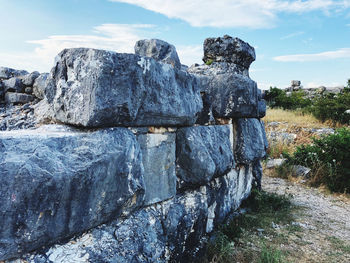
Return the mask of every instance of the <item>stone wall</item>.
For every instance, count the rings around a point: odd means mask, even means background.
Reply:
[[[265,104],[255,82],[248,77],[249,66],[255,59],[255,49],[240,39],[225,36],[221,38],[209,38],[204,43],[204,65],[195,65],[187,69],[181,65],[174,46],[160,40],[141,40],[135,44],[135,54],[123,54],[107,51],[81,48],[64,50],[56,58],[55,65],[49,74],[5,73],[18,72],[5,67],[0,70],[3,86],[13,82],[24,81],[34,75],[32,84],[34,95],[30,103],[9,100],[9,93],[19,94],[23,91],[5,89],[5,103],[2,111],[22,111],[25,104],[33,110],[32,118],[23,119],[23,126],[7,125],[0,134],[0,254],[0,261],[13,262],[189,262],[200,255],[207,236],[231,214],[250,193],[253,183],[259,187],[262,174],[260,159],[264,157],[267,146],[264,124],[260,120],[265,111]]]

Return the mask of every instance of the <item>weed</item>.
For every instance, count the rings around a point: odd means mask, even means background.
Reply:
[[[261,263],[282,263],[286,262],[281,251],[275,248],[269,247],[268,247],[264,244],[262,248],[261,254],[258,262]]]
[[[209,59],[204,63],[209,66],[214,62],[213,59]]]

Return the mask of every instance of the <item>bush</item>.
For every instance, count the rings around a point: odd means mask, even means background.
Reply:
[[[314,103],[309,109],[309,110],[315,117],[323,122],[330,119],[334,123],[338,122],[344,124],[350,124],[350,114],[344,112],[350,109],[350,92],[348,88],[345,88],[342,93],[338,94],[328,94],[320,97],[316,99]]]
[[[313,144],[309,145],[303,145],[299,146],[293,155],[289,159],[289,163],[306,166],[312,169],[311,173],[314,181],[317,184],[324,184],[333,192],[350,192],[350,129],[346,128],[342,128],[337,130],[334,134],[323,137],[319,139],[313,138]]]
[[[305,97],[305,95],[303,91],[297,91],[293,92],[289,95],[283,90],[279,89],[275,87],[274,88],[270,87],[270,90],[265,92],[265,101],[266,99],[268,105],[272,108],[280,108],[292,110],[296,109],[305,108],[311,105],[311,100]]]

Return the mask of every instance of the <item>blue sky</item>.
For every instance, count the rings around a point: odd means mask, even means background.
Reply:
[[[33,71],[48,72],[53,65],[55,55],[65,47],[91,47],[131,53],[135,42],[139,39],[150,38],[159,38],[176,45],[182,64],[202,63],[202,44],[205,38],[227,35],[236,36],[250,43],[256,49],[257,59],[251,66],[250,77],[256,81],[261,89],[271,86],[287,87],[292,79],[301,80],[303,85],[308,87],[344,85],[350,77],[350,0],[292,0],[288,1],[276,0],[30,0],[0,0],[1,19],[0,28],[0,65]]]

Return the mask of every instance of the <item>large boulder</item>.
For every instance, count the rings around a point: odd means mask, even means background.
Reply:
[[[140,148],[135,136],[128,129],[122,128],[105,129],[93,132],[85,132],[77,131],[60,126],[44,126],[40,129],[8,132],[0,132],[0,223],[0,260],[11,258],[74,235],[80,233],[133,210],[143,204],[144,192],[143,169]]]
[[[247,43],[238,38],[233,38],[227,35],[223,37],[213,38],[209,38],[205,39],[203,47],[204,47],[204,55],[203,60],[205,63],[218,62],[224,62],[233,63],[244,67],[248,69],[250,65],[256,58],[255,52],[254,48]]]
[[[249,164],[261,159],[266,155],[267,144],[266,143],[266,136],[263,124],[257,119],[250,118],[252,119],[237,119],[234,123],[234,130],[235,138],[234,142],[235,154],[236,160],[238,164]]]
[[[188,71],[196,76],[201,87],[201,91],[207,93],[211,102],[213,114],[215,117],[226,118],[258,117],[259,113],[258,108],[258,91],[256,82],[250,79],[248,75],[243,73],[240,69],[225,62],[220,63],[214,63],[210,66],[206,65],[191,67]]]
[[[221,176],[227,173],[235,165],[233,154],[233,137],[231,125],[216,126],[199,126],[182,128],[177,131],[176,145],[177,167],[177,175],[183,183],[185,185],[204,185],[213,179],[213,177]]]
[[[164,41],[157,39],[144,39],[146,40],[141,40],[137,41],[134,48],[135,50],[135,54],[142,56],[151,57],[158,61],[159,61],[172,65],[174,68],[181,69],[181,65],[175,46],[172,45]]]
[[[107,51],[83,48],[63,50],[56,58],[56,64],[51,72],[45,94],[55,113],[55,118],[59,121],[74,125],[89,127],[120,126],[186,126],[195,124],[197,114],[202,108],[202,102],[195,78],[183,71],[178,70],[169,65],[157,62],[153,59],[132,54],[123,54]]]

